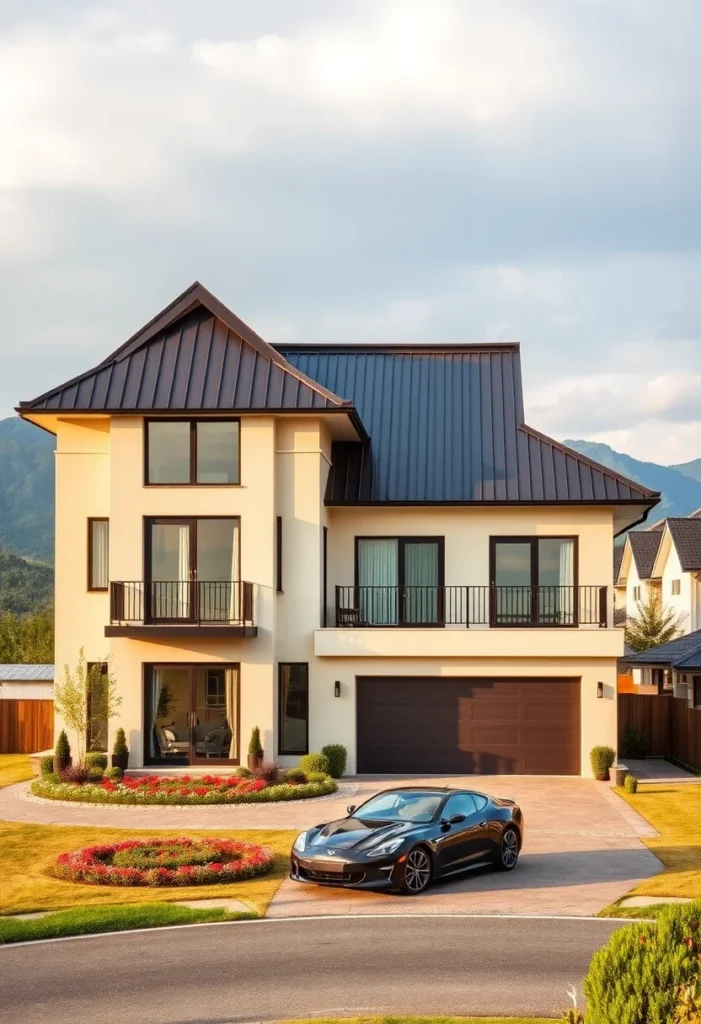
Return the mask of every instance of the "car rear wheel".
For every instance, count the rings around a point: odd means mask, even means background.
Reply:
[[[517,863],[520,851],[520,845],[518,833],[514,827],[507,827],[503,833],[497,856],[497,865],[500,870],[507,871],[513,870]]]
[[[432,865],[430,856],[424,847],[416,847],[409,852],[405,865],[404,877],[401,887],[403,893],[409,895],[418,895],[428,887],[432,876]]]

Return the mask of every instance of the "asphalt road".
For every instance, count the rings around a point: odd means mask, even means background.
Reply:
[[[0,949],[0,1021],[4,1024],[86,1024],[115,1019],[135,1024],[222,1024],[323,1015],[338,1016],[375,1013],[508,1015],[517,1013],[556,1016],[567,1006],[567,987],[581,983],[591,955],[620,924],[608,921],[447,917],[424,917],[321,919],[240,923],[117,935]]]

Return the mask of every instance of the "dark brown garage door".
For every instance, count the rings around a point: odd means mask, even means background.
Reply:
[[[521,774],[580,774],[580,681],[576,679],[474,679],[363,677],[357,679],[357,747],[358,773]]]

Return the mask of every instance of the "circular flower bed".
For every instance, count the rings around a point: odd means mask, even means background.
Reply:
[[[337,790],[337,783],[328,775],[319,781],[304,782],[286,781],[272,783],[235,776],[167,776],[145,775],[138,777],[127,777],[118,781],[106,779],[81,785],[45,777],[37,779],[31,786],[31,793],[36,796],[54,800],[112,804],[199,805],[278,802],[312,798],[331,794]]]
[[[60,878],[77,882],[118,886],[185,886],[224,883],[247,879],[268,873],[272,869],[274,857],[272,850],[255,844],[223,839],[209,839],[195,840],[183,837],[167,839],[130,840],[115,844],[94,846],[60,854],[55,863],[55,873]]]

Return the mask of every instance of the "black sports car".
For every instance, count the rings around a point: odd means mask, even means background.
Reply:
[[[474,791],[433,787],[408,787],[387,790],[372,797],[358,807],[348,806],[348,817],[309,829],[298,836],[292,848],[290,878],[300,882],[351,887],[395,889],[407,894],[421,894],[433,879],[490,864],[508,872],[516,866],[523,839],[524,824],[521,810],[512,800],[492,798]]]

